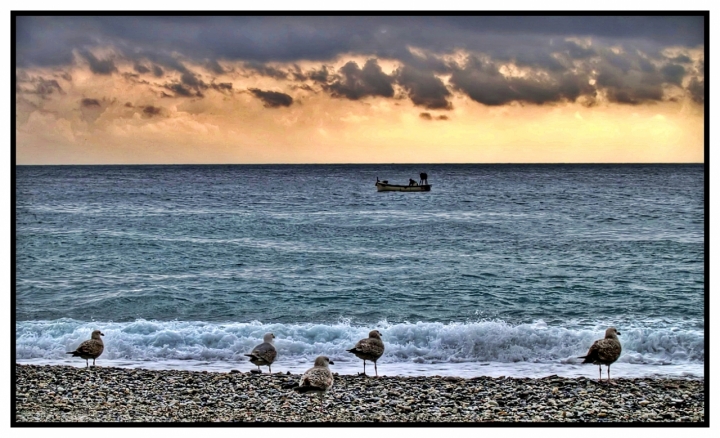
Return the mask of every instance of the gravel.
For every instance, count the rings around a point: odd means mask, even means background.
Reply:
[[[88,423],[129,422],[490,422],[590,422],[705,423],[704,379],[613,379],[614,384],[583,378],[565,378],[554,376],[537,379],[526,378],[391,377],[372,377],[336,374],[333,388],[323,397],[296,394],[289,386],[297,383],[300,376],[280,373],[271,374],[229,373],[97,367],[88,369],[65,366],[16,365],[15,423],[79,422]]]

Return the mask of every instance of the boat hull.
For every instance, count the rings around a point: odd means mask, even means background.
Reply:
[[[380,192],[390,191],[411,192],[429,192],[432,185],[416,185],[412,186],[406,185],[397,185],[384,183],[380,182],[376,182],[377,191]]]

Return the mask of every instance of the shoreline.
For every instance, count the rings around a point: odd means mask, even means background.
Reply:
[[[553,375],[568,378],[593,378],[597,376],[597,365],[581,364],[579,359],[574,363],[543,363],[515,362],[511,363],[485,362],[434,363],[392,362],[381,361],[378,366],[379,374],[391,377],[424,377],[447,376],[464,378],[485,377],[508,377],[537,379]],[[181,370],[188,371],[225,373],[235,371],[247,372],[257,367],[246,361],[228,360],[165,360],[147,361],[100,358],[97,364],[107,368],[130,368],[163,371]],[[696,364],[690,365],[686,364],[670,365],[638,364],[617,362],[612,365],[612,377],[632,379],[639,378],[704,379],[704,365]],[[312,361],[301,358],[283,358],[276,359],[273,365],[273,371],[289,372],[293,374],[301,374],[312,365]],[[67,356],[62,360],[32,359],[16,359],[15,365],[56,366],[70,366],[81,368],[85,366],[84,360]],[[362,363],[353,356],[349,361],[332,357],[335,363],[332,367],[333,373],[344,375],[353,375],[362,370]]]
[[[15,425],[73,422],[93,423],[172,422],[234,423],[239,422],[287,423],[314,422],[444,422],[451,423],[518,422],[548,423],[571,422],[656,423],[679,422],[688,425],[706,425],[704,379],[650,378],[617,378],[610,384],[583,377],[573,378],[550,376],[542,378],[456,377],[369,377],[354,375],[335,375],[334,387],[322,398],[298,394],[286,387],[299,381],[300,374],[275,373],[258,375],[247,372],[221,372],[117,368],[100,366],[88,369],[69,366],[41,366],[16,364]]]

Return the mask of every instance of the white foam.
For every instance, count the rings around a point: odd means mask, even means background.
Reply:
[[[373,329],[381,330],[386,347],[381,362],[383,371],[389,375],[445,375],[472,376],[480,370],[485,375],[505,375],[538,377],[544,375],[592,375],[593,366],[580,366],[578,356],[584,355],[593,341],[603,335],[603,323],[582,327],[574,320],[572,328],[550,325],[543,321],[514,325],[496,320],[449,324],[425,322],[393,324],[383,320],[371,326],[354,325],[349,320],[331,324],[279,324],[183,321],[82,322],[68,319],[50,321],[23,321],[16,324],[16,362],[22,363],[68,364],[84,365],[66,356],[96,328],[102,329],[106,346],[101,363],[118,366],[227,370],[247,366],[245,354],[260,342],[264,333],[273,331],[279,355],[273,370],[303,371],[320,354],[331,356],[336,363],[336,369],[352,373],[362,369],[362,362],[346,351]],[[704,333],[692,325],[682,328],[672,326],[662,327],[652,325],[623,328],[621,338],[623,353],[613,368],[635,377],[662,374],[702,376],[704,365]]]

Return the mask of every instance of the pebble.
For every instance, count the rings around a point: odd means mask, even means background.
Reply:
[[[613,379],[613,385],[582,378],[575,379],[552,376],[540,379],[475,377],[468,379],[453,377],[371,377],[352,375],[336,375],[333,388],[323,397],[301,395],[286,387],[299,381],[299,374],[254,374],[232,370],[228,373],[169,370],[161,371],[107,367],[83,368],[67,366],[16,365],[15,423],[79,422],[88,423],[124,422],[352,422],[535,422],[539,423],[590,422],[706,423],[704,379]]]

